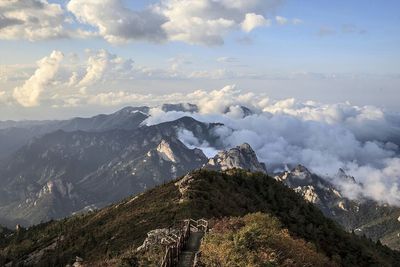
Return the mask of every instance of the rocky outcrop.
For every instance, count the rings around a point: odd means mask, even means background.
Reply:
[[[268,173],[264,164],[259,162],[256,154],[249,144],[246,143],[231,149],[224,151],[219,152],[216,156],[210,159],[204,168],[210,169],[221,170],[225,170],[229,169],[238,168],[251,171],[252,172],[259,172]]]

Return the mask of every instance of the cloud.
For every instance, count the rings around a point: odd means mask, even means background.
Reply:
[[[276,16],[275,19],[278,24],[282,25],[286,25],[289,21],[287,18],[280,16]]]
[[[102,80],[106,73],[114,71],[119,72],[119,75],[123,75],[127,71],[131,71],[133,62],[131,59],[125,60],[118,56],[114,54],[112,54],[105,50],[101,49],[96,52],[92,53],[87,60],[87,64],[86,73],[82,79],[77,85],[80,86],[90,86]],[[72,75],[71,79],[75,79]]]
[[[346,196],[353,198],[366,197],[391,204],[400,205],[398,182],[400,178],[400,157],[399,153],[400,137],[400,114],[391,114],[372,106],[355,107],[349,103],[329,104],[323,104],[310,101],[304,102],[299,102],[294,99],[274,101],[263,95],[249,93],[243,94],[233,86],[227,86],[222,89],[209,92],[203,91],[197,91],[187,95],[175,95],[175,101],[195,101],[199,108],[199,113],[170,112],[166,113],[158,109],[154,109],[151,113],[151,117],[146,121],[149,125],[172,120],[184,116],[191,116],[201,121],[208,122],[221,122],[225,125],[220,127],[213,133],[218,138],[215,145],[207,147],[198,141],[192,140],[190,133],[180,133],[185,143],[202,149],[206,148],[210,151],[229,148],[247,142],[254,148],[260,160],[266,163],[270,170],[282,170],[287,165],[303,164],[318,174],[334,179],[336,173],[339,168],[343,168],[363,185],[343,185],[343,191]],[[240,106],[246,106],[255,111],[253,115],[245,117]]]
[[[60,4],[49,3],[45,0],[30,0],[26,1],[22,0],[9,0],[0,2],[0,39],[26,39],[32,41],[64,37],[68,36],[68,32],[64,26],[65,14]]]
[[[196,148],[201,149],[205,155],[209,158],[213,157],[217,154],[218,150],[210,146],[210,145],[207,141],[203,141],[201,142],[194,136],[193,132],[190,131],[186,129],[180,129],[177,134],[179,139],[189,148],[191,149]]]
[[[25,107],[31,107],[39,105],[40,97],[45,88],[55,76],[59,68],[61,60],[63,59],[63,54],[59,51],[54,51],[48,56],[43,58],[37,62],[38,67],[33,75],[25,82],[23,86],[15,88],[13,94],[14,99],[21,105]]]
[[[192,44],[215,45],[220,45],[224,43],[224,38],[229,32],[237,30],[241,28],[248,33],[256,27],[268,24],[268,21],[264,18],[264,14],[273,11],[279,5],[281,1],[267,1],[263,0],[239,1],[225,0],[221,1],[203,0],[163,0],[157,7],[158,11],[169,19],[163,26],[170,40],[183,41]]]
[[[131,40],[143,40],[155,42],[158,42],[166,39],[166,35],[161,26],[166,22],[166,18],[160,14],[155,12],[150,8],[139,11],[132,10],[124,6],[122,0],[105,0],[101,1],[95,0],[71,0],[67,5],[68,10],[82,23],[91,25],[97,29],[99,35],[109,42],[116,43],[125,42]]]
[[[281,6],[282,0],[252,0],[248,1],[236,0],[159,0],[139,10],[135,10],[128,7],[123,0],[69,0],[65,7],[57,3],[50,3],[46,0],[9,0],[0,3],[0,39],[26,39],[32,41],[57,38],[93,38],[100,37],[111,43],[123,43],[131,41],[146,41],[160,43],[171,41],[180,41],[191,44],[197,44],[210,46],[223,44],[225,39],[231,32],[240,31],[247,33],[258,27],[270,25],[270,21],[266,16],[275,13],[277,7]]]
[[[244,20],[241,24],[242,30],[246,32],[249,32],[258,27],[264,26],[268,26],[271,24],[269,20],[265,19],[262,15],[258,15],[254,13],[247,13]]]

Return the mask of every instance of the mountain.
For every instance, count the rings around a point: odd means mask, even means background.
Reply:
[[[28,121],[14,122],[10,121],[6,122],[0,122],[0,159],[9,156],[27,143],[33,138],[42,136],[49,133],[59,130],[67,131],[68,132],[77,131],[98,132],[117,129],[132,130],[138,128],[143,121],[148,118],[149,107],[127,107],[108,115],[103,114],[88,118],[74,118],[69,120],[57,121]]]
[[[188,103],[180,103],[178,104],[163,104],[161,107],[162,110],[166,112],[176,111],[181,112],[187,112],[194,113],[199,111],[199,109],[197,105]]]
[[[0,174],[0,223],[12,226],[16,223],[27,225],[70,215],[71,213],[98,208],[133,194],[138,193],[176,177],[194,169],[201,168],[208,160],[201,150],[187,148],[178,138],[177,133],[181,128],[191,131],[196,138],[212,143],[215,138],[211,134],[213,128],[220,124],[208,124],[200,122],[188,117],[184,117],[175,121],[163,123],[152,126],[144,126],[131,130],[121,129],[99,132],[91,132],[77,131],[73,132],[57,131],[33,140],[19,150],[11,157],[1,163]]]
[[[400,250],[400,239],[398,235],[400,228],[400,208],[399,208],[376,202],[370,199],[351,200],[342,195],[340,188],[329,182],[325,179],[317,175],[312,173],[305,166],[299,165],[289,171],[284,172],[275,176],[275,179],[282,182],[287,186],[302,196],[309,202],[315,204],[327,217],[331,218],[337,222],[350,232],[352,231],[359,235],[364,235],[375,241],[379,240],[384,244],[394,249]],[[341,169],[339,169],[335,179],[341,179],[349,183],[356,183],[355,178],[348,175]]]
[[[246,143],[226,151],[221,151],[214,157],[209,160],[206,165],[205,168],[217,170],[226,170],[230,169],[237,168],[248,170],[254,172],[260,172],[267,173],[265,164],[259,162],[256,154],[249,144]]]
[[[281,183],[262,173],[251,173],[239,170],[232,170],[221,172],[199,170],[180,178],[100,210],[38,225],[27,229],[21,229],[5,239],[0,245],[0,264],[7,266],[22,264],[26,266],[63,266],[73,263],[76,256],[81,257],[88,266],[121,266],[127,262],[133,265],[146,262],[145,266],[157,266],[165,250],[157,246],[145,251],[137,251],[150,231],[161,232],[163,228],[172,229],[178,227],[184,218],[206,218],[212,223],[210,237],[206,236],[204,243],[204,261],[214,256],[206,248],[214,244],[213,238],[220,238],[220,244],[233,245],[233,251],[243,256],[240,260],[246,260],[245,255],[263,255],[263,261],[253,266],[267,266],[274,259],[288,263],[302,259],[307,266],[393,266],[400,265],[400,254],[366,239],[344,231],[337,224],[323,216],[318,209]],[[236,243],[231,243],[222,236],[230,229],[229,224],[238,229]],[[229,254],[226,249],[225,258],[234,260],[236,254]],[[221,225],[229,227],[221,230]]]
[[[67,120],[28,121],[0,121],[0,160],[5,158],[11,155],[26,144],[33,138],[42,136],[49,133],[60,130],[68,132],[78,131],[95,132],[100,132],[112,130],[133,130],[139,127],[149,116],[150,107],[145,106],[137,107],[132,107],[128,106],[116,112],[109,114],[102,114],[87,118],[78,117]],[[190,103],[181,103],[177,104],[165,104],[161,105],[161,109],[166,112],[174,111],[194,113],[199,111],[198,106]],[[242,106],[237,107],[244,116],[254,114],[249,108]],[[225,113],[232,112],[232,110],[227,109]]]
[[[0,122],[0,153],[0,223],[14,229],[16,223],[26,226],[100,208],[130,195],[142,192],[198,168],[221,170],[236,168],[267,173],[265,165],[259,162],[253,149],[247,144],[223,151],[209,159],[197,148],[190,149],[179,140],[178,132],[183,129],[190,131],[202,143],[207,142],[213,147],[221,148],[217,138],[213,135],[214,129],[222,125],[199,122],[190,117],[184,117],[174,121],[151,126],[142,125],[149,112],[149,107],[127,107],[109,115],[100,115],[89,118],[76,118],[64,121],[46,121]],[[371,238],[375,241],[379,240],[392,248],[400,250],[400,239],[398,235],[400,228],[400,209],[367,199],[351,200],[343,196],[341,189],[324,178],[310,172],[306,167],[299,165],[292,170],[275,175],[275,178],[294,190],[322,210],[325,215],[335,220],[348,231]],[[198,112],[198,106],[190,104],[165,104],[160,107],[165,111]],[[252,114],[251,110],[241,105],[230,109],[225,112],[240,112],[247,116]],[[339,170],[336,179],[341,179],[356,184],[355,178],[347,175],[343,170]]]

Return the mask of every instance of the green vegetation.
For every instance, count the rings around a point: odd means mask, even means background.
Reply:
[[[146,258],[159,259],[160,251],[156,252],[157,256],[135,254],[135,248],[141,245],[148,231],[159,228],[170,227],[180,223],[185,218],[206,218],[210,219],[237,216],[244,216],[249,213],[261,212],[269,214],[264,226],[277,231],[274,236],[283,235],[281,227],[288,230],[287,237],[293,246],[299,242],[313,257],[317,261],[325,262],[329,261],[344,266],[400,266],[400,254],[364,238],[347,233],[331,220],[324,217],[320,211],[285,186],[271,178],[260,173],[249,173],[239,170],[220,172],[202,170],[192,173],[193,179],[188,186],[183,199],[178,187],[172,182],[162,185],[136,197],[98,211],[61,220],[41,224],[7,238],[0,245],[0,266],[7,262],[22,263],[26,266],[32,265],[49,266],[60,266],[73,263],[75,256],[80,256],[92,266],[100,265],[105,263],[109,266],[133,266]],[[286,250],[278,243],[265,243],[267,248]],[[285,258],[298,261],[297,254],[292,255],[287,251]],[[240,220],[251,223],[251,216]],[[245,260],[250,260],[253,256],[249,254]],[[276,260],[280,262],[279,256]]]
[[[204,239],[201,248],[201,263],[205,266],[232,266],[230,267],[249,266],[259,267],[268,266],[338,266],[323,255],[315,250],[315,246],[300,239],[293,239],[287,230],[282,228],[278,219],[263,213],[254,213],[241,217],[232,217],[217,220],[213,226],[212,231]]]

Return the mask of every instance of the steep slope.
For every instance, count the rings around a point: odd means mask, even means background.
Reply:
[[[373,201],[369,199],[351,200],[342,195],[340,188],[336,186],[319,176],[312,173],[304,166],[298,165],[294,169],[275,176],[275,179],[282,182],[287,186],[302,196],[309,202],[314,204],[323,211],[324,215],[331,218],[340,224],[349,232],[353,231],[359,235],[364,235],[375,241],[379,240],[384,244],[394,249],[400,250],[400,239],[398,235],[400,228],[400,222],[398,219],[400,216],[400,208],[394,207]],[[354,177],[349,176],[341,169],[339,169],[335,179],[341,179],[349,183],[356,183]]]
[[[150,190],[145,193],[98,211],[83,215],[76,216],[57,222],[46,223],[24,230],[7,239],[0,249],[0,264],[13,263],[22,263],[26,265],[59,266],[74,262],[75,256],[80,256],[91,266],[99,265],[116,266],[122,262],[140,262],[143,256],[142,252],[134,252],[142,243],[149,231],[161,228],[170,228],[187,218],[220,218],[226,216],[241,216],[254,212],[265,212],[278,219],[283,228],[287,228],[291,237],[303,239],[314,244],[315,251],[325,255],[332,261],[344,266],[398,266],[400,262],[400,254],[363,238],[345,232],[332,221],[324,217],[319,210],[279,182],[261,173],[249,173],[237,170],[218,172],[203,170],[191,173],[180,179]]]
[[[178,120],[147,127],[143,126],[133,130],[115,130],[103,132],[70,132],[58,131],[34,140],[22,148],[2,165],[0,171],[0,222],[10,225],[17,223],[25,225],[39,222],[53,218],[60,218],[83,209],[93,209],[119,200],[129,195],[140,192],[155,185],[179,176],[193,169],[201,168],[208,160],[200,150],[188,148],[178,140],[177,133],[181,128],[192,132],[200,140],[204,139],[213,142],[212,129],[219,124],[206,124],[187,117]]]

